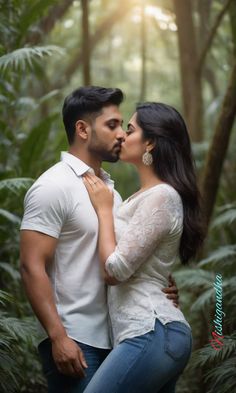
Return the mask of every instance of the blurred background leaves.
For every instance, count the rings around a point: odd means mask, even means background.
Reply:
[[[36,349],[37,337],[34,317],[22,289],[19,273],[19,230],[25,192],[39,175],[59,159],[61,150],[68,149],[60,113],[64,97],[76,87],[89,84],[118,87],[125,91],[126,99],[121,108],[126,124],[134,109],[136,103],[144,100],[165,102],[176,107],[185,117],[191,137],[208,225],[205,246],[201,256],[187,268],[177,264],[175,274],[180,292],[181,306],[193,329],[194,351],[190,363],[178,383],[177,393],[223,393],[236,391],[235,355],[236,339],[236,323],[235,316],[236,294],[235,266],[236,260],[236,160],[235,126],[236,98],[236,2],[232,0],[122,0],[118,2],[105,0],[7,0],[0,0],[0,218],[0,392],[46,392]],[[220,351],[214,350],[209,343],[214,326],[215,300],[214,281],[217,273],[223,276],[224,345]],[[123,198],[136,191],[139,186],[136,172],[132,167],[123,163],[110,164],[105,163],[103,167],[111,173]]]

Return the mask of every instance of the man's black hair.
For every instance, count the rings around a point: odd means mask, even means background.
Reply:
[[[122,102],[124,98],[123,92],[117,88],[107,88],[95,86],[87,86],[85,87],[81,87],[75,90],[69,95],[65,98],[63,108],[62,110],[63,120],[69,144],[73,144],[75,133],[75,125],[78,120],[94,120],[102,111],[103,107],[111,105],[115,105],[119,106]]]

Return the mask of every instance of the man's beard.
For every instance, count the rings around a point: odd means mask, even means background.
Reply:
[[[119,159],[120,151],[121,147],[121,143],[117,142],[113,147],[112,150],[108,151],[106,147],[99,140],[95,129],[92,129],[92,137],[90,145],[88,148],[89,151],[100,160],[106,162],[117,162]]]

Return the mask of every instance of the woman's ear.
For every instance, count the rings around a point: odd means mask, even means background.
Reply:
[[[76,135],[82,139],[85,140],[87,140],[89,135],[88,132],[90,126],[89,125],[86,121],[82,120],[78,120],[76,123]]]
[[[155,146],[156,145],[155,141],[150,140],[146,142],[146,150],[149,152],[151,152]]]

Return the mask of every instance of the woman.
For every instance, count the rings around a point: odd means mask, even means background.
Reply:
[[[199,195],[197,187],[188,133],[183,119],[175,109],[167,105],[158,103],[146,103],[138,106],[136,112],[130,120],[120,156],[121,160],[134,164],[138,170],[141,186],[140,190],[122,204],[115,217],[114,224],[112,211],[113,197],[100,178],[90,174],[85,174],[84,181],[99,220],[99,254],[105,281],[109,284],[108,300],[114,348],[99,369],[87,387],[84,393],[174,393],[176,382],[186,365],[191,354],[191,330],[181,311],[166,298],[161,289],[167,285],[168,275],[178,256],[186,264],[190,258],[194,257],[202,241],[203,236],[200,223]]]

